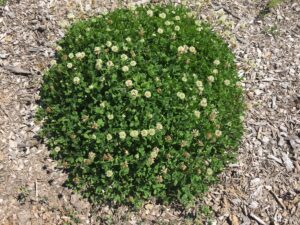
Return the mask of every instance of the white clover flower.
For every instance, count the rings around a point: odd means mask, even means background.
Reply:
[[[148,136],[148,130],[145,130],[145,129],[141,131],[141,135],[144,137]]]
[[[71,63],[67,63],[67,68],[71,69],[73,66],[73,64]]]
[[[85,57],[85,53],[83,52],[79,52],[75,54],[75,57],[80,60],[84,58]]]
[[[203,87],[203,82],[199,80],[196,81],[196,86],[199,87]]]
[[[74,57],[74,55],[75,54],[71,53],[67,56],[71,59],[75,58]]]
[[[112,177],[113,175],[113,171],[109,170],[107,171],[106,172],[106,176],[108,177]]]
[[[96,63],[95,67],[98,71],[99,70],[102,68],[102,63]]]
[[[122,54],[121,56],[121,60],[124,61],[125,61],[129,58],[128,57],[126,54]]]
[[[200,96],[203,92],[204,90],[204,87],[198,87],[198,90],[200,92],[198,92]]]
[[[132,67],[136,66],[137,65],[136,61],[131,61],[130,64]]]
[[[128,36],[125,40],[128,42],[131,42],[133,40],[129,37]]]
[[[220,137],[222,135],[222,131],[218,130],[216,130],[215,133],[216,137]]]
[[[93,152],[89,152],[88,157],[90,159],[94,160],[94,159],[96,156],[97,155]]]
[[[106,44],[107,47],[111,47],[112,46],[112,42],[111,41],[107,41]]]
[[[120,131],[122,132],[119,132],[119,135],[120,139],[125,139],[126,137],[126,133],[124,131]]]
[[[218,114],[218,112],[215,108],[211,113],[209,117],[210,122],[211,121],[215,121],[216,118]]]
[[[105,64],[109,67],[113,67],[114,65],[115,64],[111,61],[109,61]]]
[[[218,70],[216,69],[214,69],[212,73],[216,75],[217,73],[218,75]]]
[[[177,92],[177,98],[178,96],[181,100],[185,99],[185,94],[182,92]]]
[[[150,91],[146,91],[144,94],[144,95],[146,98],[150,98],[151,96],[151,92]]]
[[[213,174],[213,170],[210,168],[207,169],[207,174],[211,176]]]
[[[217,59],[213,61],[213,64],[218,66],[220,63],[221,62]]]
[[[165,20],[165,24],[166,26],[170,26],[171,24],[171,22],[167,20],[166,22]]]
[[[189,46],[189,51],[194,54],[196,53],[196,48],[192,46],[190,48]]]
[[[181,20],[180,19],[180,16],[175,16],[174,20],[175,19],[177,21]]]
[[[130,130],[130,136],[134,138],[138,137],[139,133],[140,132],[136,130],[132,130],[131,132]]]
[[[151,153],[150,152],[150,156],[153,160],[154,159],[157,157],[160,150],[158,147],[154,147]]]
[[[161,28],[158,28],[157,32],[160,34],[161,34],[165,31]]]
[[[195,129],[192,131],[193,138],[194,137],[200,136],[199,135],[199,130]]]
[[[113,139],[111,138],[113,138],[111,134],[107,134],[106,139],[109,141]]]
[[[154,147],[153,150],[153,151],[158,153],[160,150],[158,147]]]
[[[183,46],[179,46],[178,49],[178,53],[182,54],[186,52],[185,48]]]
[[[112,114],[108,114],[107,117],[110,121],[111,120],[114,118],[114,115]]]
[[[62,49],[62,47],[61,46],[57,46],[56,49],[56,51],[61,51]]]
[[[96,64],[102,64],[104,62],[100,59],[97,59],[96,62]]]
[[[164,13],[160,13],[159,16],[160,18],[165,19],[166,18],[166,14]]]
[[[200,113],[201,115],[200,111],[196,110],[194,112],[195,117],[200,118]]]
[[[158,130],[162,130],[163,128],[163,127],[161,123],[156,123],[156,129]]]
[[[129,71],[129,67],[127,66],[123,66],[122,69],[123,72],[128,72]]]
[[[149,113],[147,113],[147,117],[151,119],[152,117],[153,119],[153,114]]]
[[[242,86],[242,82],[238,81],[237,81],[235,85],[237,86],[235,87],[241,87]]]
[[[61,149],[59,146],[56,146],[54,149],[54,151],[58,153]]]
[[[187,18],[188,17],[190,18],[194,16],[193,12],[188,12],[187,14]]]
[[[214,77],[212,76],[208,76],[208,78],[207,78],[210,83],[214,82]]]
[[[94,50],[95,54],[98,55],[100,53],[101,49],[100,47],[95,47]]]
[[[151,136],[155,135],[155,129],[151,128],[148,130],[149,135]]]
[[[106,101],[104,101],[100,103],[100,107],[105,108],[106,106]]]
[[[88,85],[90,86],[87,88],[92,89],[94,88],[94,85]]]
[[[126,79],[125,84],[127,87],[131,87],[133,84],[132,80],[127,80]]]
[[[153,164],[154,163],[154,159],[150,157],[147,161],[147,165],[149,165],[149,166]]]
[[[148,16],[152,17],[153,15],[153,11],[152,10],[148,10],[147,13]]]
[[[145,41],[145,39],[143,38],[139,40],[141,41],[139,42],[144,43]]]
[[[73,81],[75,85],[76,84],[79,84],[80,82],[80,78],[78,77],[74,77]]]
[[[187,77],[185,75],[183,78],[182,76],[182,81],[185,82],[187,82]]]
[[[207,106],[207,100],[208,99],[204,98],[200,101],[200,106],[205,107]]]
[[[132,91],[131,89],[131,93],[130,91],[132,97],[137,97],[138,95],[138,91],[134,89]]]
[[[175,28],[175,31],[179,31],[180,30],[180,26],[175,26],[174,30]]]
[[[154,151],[153,150],[150,154],[151,159],[155,159],[158,155],[158,152]]]
[[[118,46],[112,46],[111,49],[113,52],[118,52],[119,50]]]
[[[231,85],[230,84],[230,81],[228,80],[224,80],[224,84],[227,86]]]
[[[196,20],[195,23],[197,26],[201,26],[201,21],[200,20]]]

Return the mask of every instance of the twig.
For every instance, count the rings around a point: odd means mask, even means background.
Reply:
[[[261,219],[259,217],[252,213],[250,213],[250,217],[255,220],[260,224],[262,225],[266,225],[266,223]]]
[[[38,184],[36,179],[35,184],[35,193],[36,201],[38,201]]]
[[[231,12],[228,8],[226,8],[223,6],[221,6],[225,12],[226,12],[231,15],[235,18],[239,20],[241,20],[241,18],[235,14]]]
[[[275,193],[271,190],[270,191],[270,192],[278,203],[283,209],[287,209],[286,208],[282,201],[281,202],[281,198],[280,200]]]

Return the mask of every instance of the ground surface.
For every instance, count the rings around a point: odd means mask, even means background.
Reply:
[[[220,0],[206,6],[199,15],[214,24],[217,30],[227,37],[236,54],[240,75],[245,78],[244,85],[249,108],[245,123],[245,137],[239,152],[239,161],[220,176],[221,182],[212,188],[203,202],[199,206],[205,204],[211,207],[211,224],[251,225],[256,224],[300,224],[300,5],[299,1],[287,1],[269,11],[265,10],[266,1],[237,0],[233,1]],[[17,1],[11,0],[7,6],[0,8],[0,224],[98,224],[195,224],[203,218],[201,214],[196,214],[197,209],[185,212],[151,203],[147,204],[140,212],[131,212],[126,206],[115,210],[107,206],[98,206],[94,207],[62,186],[67,175],[55,167],[55,162],[49,159],[47,150],[35,137],[39,127],[34,124],[33,115],[37,107],[35,101],[37,97],[43,71],[53,58],[53,44],[63,36],[64,28],[69,22],[68,13],[73,12],[77,18],[86,16],[84,12],[93,14],[117,7],[117,1],[100,1],[96,8],[91,7],[86,3],[76,9],[74,1],[21,0]]]

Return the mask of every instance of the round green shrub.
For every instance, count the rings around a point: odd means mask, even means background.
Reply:
[[[242,122],[244,107],[242,91],[240,87],[233,55],[224,41],[214,33],[208,25],[194,18],[193,14],[183,7],[149,5],[132,9],[119,9],[111,13],[75,23],[70,28],[57,47],[56,61],[45,74],[41,92],[41,108],[37,117],[43,121],[42,135],[46,138],[53,158],[59,160],[69,174],[68,185],[95,202],[112,202],[116,204],[132,203],[137,206],[144,201],[153,198],[166,203],[178,202],[184,205],[190,204],[205,191],[217,180],[217,174],[234,158],[243,130]]]

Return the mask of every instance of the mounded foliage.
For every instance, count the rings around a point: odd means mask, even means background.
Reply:
[[[192,13],[183,7],[149,5],[132,9],[119,9],[111,13],[75,23],[71,27],[57,48],[56,61],[44,76],[44,82],[41,89],[41,107],[37,117],[43,121],[42,136],[46,138],[52,157],[58,160],[69,173],[68,185],[95,202],[113,202],[117,204],[131,203],[137,205],[151,198],[155,198],[166,203],[177,202],[187,206],[208,189],[209,185],[217,181],[217,175],[233,159],[243,131],[242,123],[244,107],[242,91],[240,87],[233,55],[223,40],[214,33],[208,25],[195,19]]]

